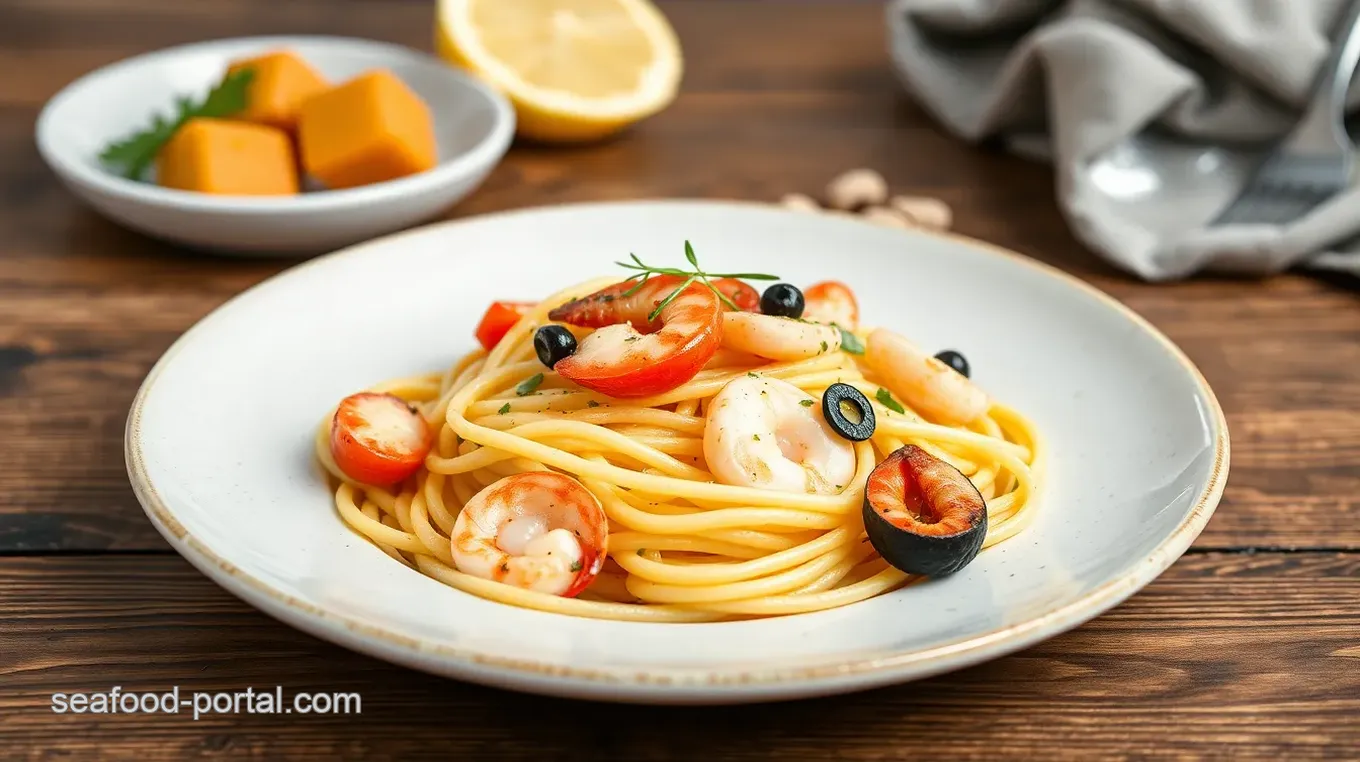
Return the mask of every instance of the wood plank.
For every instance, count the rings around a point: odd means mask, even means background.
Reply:
[[[611,706],[518,696],[410,672],[318,642],[254,611],[217,588],[177,557],[67,557],[0,560],[0,709],[7,746],[81,758],[158,760],[231,754],[280,759],[322,754],[377,760],[413,758],[539,760],[549,759],[904,760],[958,758],[1319,760],[1349,758],[1360,748],[1360,611],[1346,602],[1360,600],[1360,558],[1353,554],[1199,554],[1185,557],[1143,593],[1089,624],[1017,655],[923,682],[838,698],[749,707],[673,709]],[[359,691],[362,715],[279,718],[257,715],[53,715],[53,692],[108,690],[114,684],[126,691],[283,689],[288,696],[300,691]]]

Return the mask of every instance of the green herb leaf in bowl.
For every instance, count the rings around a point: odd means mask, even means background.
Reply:
[[[161,149],[184,123],[196,117],[222,118],[232,116],[246,109],[249,83],[253,77],[253,71],[247,67],[228,74],[199,102],[184,96],[175,98],[175,115],[171,120],[160,114],[155,114],[149,126],[108,144],[99,155],[100,160],[109,168],[132,180],[140,180]]]

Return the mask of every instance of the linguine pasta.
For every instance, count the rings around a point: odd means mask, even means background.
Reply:
[[[888,592],[911,581],[911,576],[889,565],[867,540],[861,513],[866,479],[874,466],[903,445],[914,444],[957,468],[976,486],[986,502],[988,526],[983,547],[1000,543],[1022,531],[1034,518],[1034,498],[1043,452],[1035,426],[1014,410],[993,402],[985,415],[966,427],[930,423],[907,406],[899,413],[875,399],[883,384],[859,356],[839,349],[807,360],[773,362],[721,349],[693,379],[670,391],[645,399],[618,400],[575,386],[535,360],[533,338],[551,306],[619,279],[613,277],[576,285],[545,300],[519,321],[489,353],[480,349],[463,356],[445,372],[394,379],[373,388],[411,402],[435,433],[433,447],[415,476],[390,489],[355,483],[336,465],[329,448],[330,416],[318,428],[315,452],[332,479],[336,509],[347,524],[395,560],[462,591],[513,605],[579,616],[651,622],[694,622],[811,612],[841,606]],[[798,494],[716,483],[705,461],[703,439],[709,402],[729,381],[749,374],[781,379],[816,397],[834,382],[850,384],[872,401],[878,425],[870,440],[855,443],[856,474],[840,494]],[[573,475],[598,499],[608,519],[607,560],[598,578],[576,598],[548,595],[457,571],[450,550],[450,535],[462,506],[483,488],[512,473],[551,470]]]

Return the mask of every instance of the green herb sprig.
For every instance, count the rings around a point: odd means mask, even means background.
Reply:
[[[779,276],[760,273],[706,273],[699,265],[693,247],[687,239],[684,244],[686,260],[694,267],[693,271],[676,268],[656,267],[645,264],[635,254],[629,253],[633,263],[616,262],[619,266],[644,273],[636,284],[623,294],[624,297],[630,296],[642,288],[653,275],[674,275],[687,278],[684,282],[659,303],[647,317],[648,321],[654,320],[660,312],[696,281],[701,282],[707,287],[725,304],[735,310],[741,309],[711,283],[710,278],[733,278],[764,281],[779,281]]]
[[[199,103],[184,95],[175,98],[175,112],[173,117],[168,119],[162,114],[155,114],[149,126],[108,144],[99,155],[101,162],[132,180],[140,180],[161,149],[186,122],[197,117],[223,118],[232,116],[244,110],[248,103],[248,86],[254,75],[253,69],[245,68],[227,74]]]

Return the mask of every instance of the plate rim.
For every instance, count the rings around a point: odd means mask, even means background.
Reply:
[[[1055,267],[997,245],[951,232],[915,230],[916,234],[939,238],[1017,263],[1064,282],[1116,311],[1158,342],[1189,373],[1213,413],[1214,459],[1207,482],[1175,529],[1127,572],[1098,586],[1070,602],[1033,617],[925,649],[897,651],[881,656],[823,661],[812,665],[765,668],[663,667],[567,667],[525,658],[508,658],[422,641],[292,598],[216,554],[178,523],[148,477],[140,443],[142,409],[161,372],[204,326],[221,317],[234,303],[260,288],[327,261],[364,254],[367,249],[442,228],[553,211],[626,209],[649,206],[774,211],[779,207],[763,202],[732,200],[640,199],[624,201],[593,201],[525,207],[428,224],[362,242],[294,265],[234,295],[195,323],[171,344],[148,372],[130,407],[124,438],[125,462],[134,493],[154,526],[185,559],[220,586],[264,612],[331,643],[423,670],[469,681],[543,693],[612,700],[735,701],[822,695],[921,678],[1003,656],[1073,628],[1116,606],[1155,579],[1181,557],[1208,522],[1221,499],[1228,476],[1231,449],[1226,417],[1214,392],[1197,367],[1172,340],[1135,311],[1094,286]],[[669,695],[650,695],[660,688]],[[867,224],[846,219],[842,224]]]

